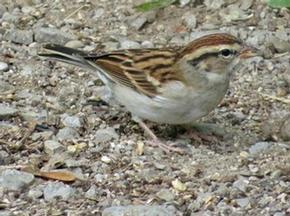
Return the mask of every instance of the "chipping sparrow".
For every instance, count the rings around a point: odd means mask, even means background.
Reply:
[[[178,124],[185,124],[192,123],[206,115],[216,107],[225,95],[229,85],[230,76],[234,71],[233,66],[237,64],[240,59],[256,56],[256,49],[246,45],[239,39],[229,34],[219,33],[206,35],[195,40],[183,47],[176,48],[150,49],[134,49],[114,51],[103,54],[86,54],[80,51],[65,47],[49,44],[44,47],[48,52],[40,55],[64,62],[91,69],[96,72],[99,77],[111,90],[116,100],[127,108],[133,115],[142,128],[157,142],[158,140],[154,133],[149,129],[141,119],[144,119],[159,123]],[[175,150],[175,149],[165,145],[159,142],[163,149]]]

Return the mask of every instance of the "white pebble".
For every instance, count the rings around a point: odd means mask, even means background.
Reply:
[[[111,162],[111,159],[107,156],[102,156],[101,159],[102,162],[107,163],[107,164]]]
[[[0,71],[8,71],[9,67],[7,63],[3,62],[0,62]]]

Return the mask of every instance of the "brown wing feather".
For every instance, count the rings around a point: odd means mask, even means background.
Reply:
[[[144,49],[140,50],[124,50],[112,52],[104,55],[92,57],[92,56],[84,57],[88,60],[92,61],[106,73],[114,81],[126,86],[134,89],[148,96],[153,97],[158,93],[158,89],[161,85],[161,82],[165,83],[170,80],[179,80],[180,76],[175,73],[172,69],[172,65],[175,63],[176,59],[175,52],[170,49]]]

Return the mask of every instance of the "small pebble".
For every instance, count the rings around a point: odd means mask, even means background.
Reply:
[[[4,39],[9,40],[15,43],[24,44],[28,45],[32,43],[33,43],[33,32],[30,30],[23,30],[15,29],[11,29],[7,31],[4,36]]]
[[[141,45],[137,42],[129,40],[125,40],[121,42],[121,48],[124,49],[137,49],[141,47]]]
[[[186,190],[187,188],[185,184],[180,181],[181,180],[175,179],[177,180],[172,181],[172,184],[173,188],[177,190],[177,191],[181,191],[182,192]]]
[[[179,0],[180,7],[184,7],[188,5],[192,0]]]
[[[147,20],[147,18],[146,17],[141,15],[141,16],[138,17],[133,20],[130,24],[130,26],[131,26],[137,30],[141,30],[144,25],[146,24]]]
[[[43,191],[45,201],[49,201],[53,199],[60,198],[64,200],[68,200],[72,197],[74,193],[74,189],[70,186],[61,182],[48,182]]]
[[[79,136],[78,132],[74,129],[69,127],[65,127],[65,128],[60,129],[57,134],[56,136],[59,141],[67,140],[71,140],[75,138],[79,137]]]
[[[7,70],[8,72],[9,67],[7,63],[3,62],[0,62],[0,71],[6,72]]]
[[[68,42],[65,44],[65,46],[76,49],[84,47],[84,43],[81,41],[77,40],[73,40]]]
[[[290,115],[287,115],[282,121],[282,126],[280,128],[280,134],[281,138],[285,141],[290,141]]]
[[[95,133],[95,137],[94,141],[97,143],[101,143],[110,141],[114,139],[118,139],[119,137],[120,136],[116,133],[114,128],[110,127],[103,129],[96,130],[98,131]]]
[[[2,4],[0,4],[0,18],[2,18],[2,17],[7,10],[6,7]]]
[[[109,164],[111,162],[111,158],[110,158],[107,156],[102,156],[101,159],[102,162]]]
[[[102,216],[174,216],[178,215],[174,207],[170,208],[170,206],[147,205],[146,205],[131,205],[127,206],[114,206],[103,209],[105,210],[102,212]]]
[[[197,22],[196,16],[190,12],[191,13],[186,13],[183,17],[183,21],[187,28],[191,30],[196,28]]]
[[[162,189],[158,192],[157,192],[156,196],[162,200],[166,201],[167,202],[173,201],[175,197],[175,195],[168,189]]]
[[[97,8],[99,9],[95,10],[94,14],[92,18],[92,19],[97,21],[98,19],[99,21],[99,17],[100,18],[104,15],[105,11],[103,8]]]
[[[64,146],[57,141],[53,140],[46,140],[44,143],[44,150],[48,155],[52,155],[58,153],[59,153],[65,149]]]
[[[288,40],[283,40],[277,37],[273,37],[271,40],[271,42],[273,45],[276,51],[279,53],[289,52],[290,50],[290,42],[286,41]]]
[[[35,41],[41,43],[52,43],[61,44],[65,44],[70,41],[75,39],[77,37],[68,32],[64,32],[56,28],[45,27],[42,27],[34,29]]]
[[[278,170],[274,170],[271,174],[271,177],[274,179],[278,178],[282,175],[282,171],[280,169],[276,169]]]
[[[80,117],[76,116],[70,116],[66,114],[64,114],[60,117],[62,117],[62,123],[67,127],[74,128],[78,128],[82,127],[82,123]]]
[[[248,187],[249,181],[243,178],[240,178],[233,183],[233,187],[237,188],[238,189],[243,192],[247,192],[246,191]]]
[[[30,190],[29,191],[27,195],[29,198],[36,199],[41,198],[39,197],[43,196],[43,193],[41,189],[37,187],[38,188],[33,188]]]
[[[11,117],[16,115],[18,111],[18,110],[12,107],[2,104],[0,104],[0,120],[3,120]]]
[[[88,199],[92,200],[96,200],[97,198],[97,189],[96,185],[92,185],[89,189],[85,194],[85,197]]]
[[[154,44],[150,41],[143,41],[141,44],[142,47],[147,48],[153,48],[154,46]]]
[[[248,206],[250,203],[250,202],[249,198],[240,198],[235,200],[239,206],[243,208],[244,207]]]
[[[269,147],[273,146],[272,145],[272,143],[268,142],[259,142],[253,145],[249,148],[249,153],[252,154],[257,154],[261,153],[266,150],[270,148]]]
[[[21,190],[30,185],[34,180],[34,175],[33,175],[29,173],[23,172],[16,170],[5,170],[1,173],[0,178],[0,187],[2,187],[8,190],[20,191]]]

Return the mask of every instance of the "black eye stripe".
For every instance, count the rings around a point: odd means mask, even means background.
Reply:
[[[196,66],[198,63],[207,58],[213,56],[217,57],[219,54],[219,52],[215,52],[211,53],[205,53],[198,57],[188,61],[191,65]]]
[[[196,58],[193,59],[188,61],[191,65],[196,66],[198,65],[198,63],[207,58],[212,57],[212,56],[217,57],[221,55],[223,57],[229,57],[230,55],[234,55],[238,52],[236,50],[228,49],[222,49],[224,50],[209,53],[205,53]]]

